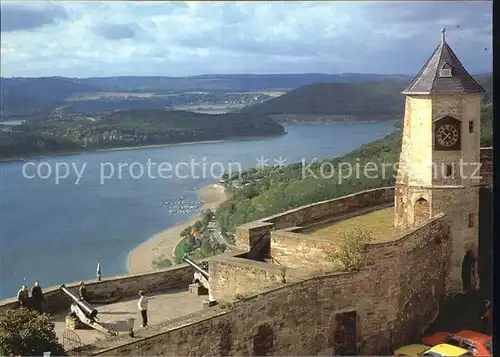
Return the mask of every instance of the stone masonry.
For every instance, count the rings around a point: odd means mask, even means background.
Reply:
[[[445,217],[441,215],[391,242],[368,245],[365,253],[366,265],[358,273],[332,272],[307,278],[292,276],[288,282],[280,281],[280,269],[273,264],[247,261],[240,258],[225,258],[215,259],[210,262],[211,279],[216,279],[213,294],[220,306],[198,312],[187,317],[155,326],[151,326],[143,337],[134,339],[124,336],[114,341],[100,341],[83,352],[90,355],[188,355],[199,356],[222,355],[253,355],[265,347],[267,355],[313,355],[334,346],[335,315],[343,311],[354,311],[358,317],[356,336],[361,354],[390,353],[392,348],[411,341],[415,336],[415,325],[419,329],[423,328],[437,311],[438,304],[444,296],[444,289],[446,265],[450,250]],[[263,345],[258,333],[264,328],[271,339]]]
[[[466,251],[471,249],[477,252],[479,231],[478,227],[480,172],[481,95],[485,91],[468,73],[445,39],[445,30],[443,29],[441,42],[408,87],[403,92],[406,96],[406,103],[402,145],[395,192],[395,226],[403,228],[412,227],[440,213],[446,214],[453,242],[451,258],[446,287],[448,293],[458,293],[462,291],[462,261]]]

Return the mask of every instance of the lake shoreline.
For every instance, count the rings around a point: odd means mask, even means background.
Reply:
[[[282,136],[288,134],[285,132],[282,133],[269,135],[243,137],[234,137],[226,139],[217,140],[195,141],[163,144],[145,145],[118,147],[114,148],[98,149],[64,152],[55,152],[51,153],[27,155],[20,157],[4,158],[0,158],[0,163],[36,160],[43,158],[50,157],[70,156],[77,155],[100,152],[107,152],[131,150],[136,150],[167,147],[187,145],[204,144],[212,144],[226,142],[248,141],[264,139]]]
[[[105,186],[99,183],[99,166],[102,160],[113,162],[125,162],[129,159],[142,163],[153,157],[170,157],[177,158],[210,156],[210,162],[219,162],[225,165],[237,161],[244,170],[256,167],[256,157],[269,158],[271,165],[274,158],[280,155],[288,158],[288,163],[300,163],[303,158],[323,160],[344,155],[362,145],[384,137],[393,131],[391,123],[374,124],[332,125],[291,125],[286,128],[287,135],[260,140],[222,143],[211,145],[186,146],[134,151],[111,152],[104,154],[86,154],[72,157],[46,158],[39,162],[53,165],[58,161],[84,161],[89,165],[88,180],[77,185],[70,183],[57,185],[51,180],[40,179],[32,180],[20,179],[24,162],[0,164],[1,176],[0,195],[7,208],[2,213],[2,230],[4,257],[1,297],[15,296],[24,279],[28,281],[40,280],[43,286],[56,286],[63,282],[68,282],[94,279],[96,262],[104,262],[104,277],[120,276],[127,273],[127,257],[131,251],[160,232],[188,221],[198,214],[195,210],[171,216],[166,201],[178,201],[181,196],[187,196],[186,201],[197,201],[198,189],[216,182],[218,177],[202,180],[193,177],[177,180],[136,180],[127,176],[121,180],[116,177]],[[172,249],[149,252],[150,260],[154,259],[156,252],[162,253],[168,258],[172,254]],[[171,249],[180,240],[180,234],[171,239]]]
[[[276,119],[276,122],[283,126],[294,125],[334,125],[343,124],[347,125],[356,124],[365,124],[387,122],[392,122],[396,124],[404,121],[399,119],[384,119],[362,120],[352,120],[332,119],[316,120],[300,119],[280,120]]]
[[[110,148],[85,150],[66,152],[55,152],[51,153],[27,155],[18,157],[6,158],[0,158],[0,163],[36,160],[47,157],[53,157],[79,155],[90,153],[135,150],[154,148],[159,148],[184,145],[207,144],[237,141],[257,140],[283,136],[287,134],[286,131],[282,133],[249,137],[239,136],[218,140],[194,141],[186,142],[162,144],[129,146]],[[285,128],[290,125],[330,125],[343,124],[347,125],[356,124],[365,124],[385,122],[393,122],[395,127],[403,120],[397,119],[384,119],[362,120],[353,120],[345,121],[341,119],[307,120],[309,119],[292,119],[288,120],[272,119]]]
[[[176,264],[172,255],[175,248],[181,239],[180,234],[185,228],[193,224],[197,221],[201,219],[201,213],[191,217],[187,220],[172,227],[164,230],[154,235],[146,241],[140,244],[129,253],[127,257],[127,271],[131,274],[137,274],[149,272],[155,270],[154,261],[170,260],[174,266]],[[199,198],[203,203],[201,211],[209,209],[214,211],[228,198],[226,193],[222,187],[213,184],[201,188],[199,192]]]

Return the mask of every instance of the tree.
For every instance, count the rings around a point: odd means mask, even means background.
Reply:
[[[214,212],[208,209],[202,212],[202,222],[204,226],[207,226],[214,217]]]
[[[196,239],[192,236],[190,235],[186,237],[184,243],[184,248],[186,253],[189,253],[195,249],[196,249],[197,244]]]
[[[372,241],[373,237],[372,233],[370,231],[357,228],[352,230],[341,232],[340,236],[338,249],[334,250],[335,251],[326,250],[327,257],[330,261],[335,262],[340,261],[348,271],[353,272],[357,271],[364,265],[364,255],[363,253],[366,245]]]
[[[224,252],[225,252],[226,248],[227,247],[223,244],[219,243],[219,242],[214,240],[210,245],[211,245],[213,252],[214,256],[216,254],[220,254]]]
[[[204,236],[201,242],[201,246],[200,248],[202,252],[205,256],[211,256],[214,254],[214,250],[212,246],[211,247],[210,239]]]
[[[5,356],[42,356],[44,352],[51,352],[51,355],[60,356],[65,355],[64,348],[59,342],[54,329],[55,325],[52,317],[46,314],[41,315],[36,312],[22,308],[0,311],[0,355]]]
[[[193,224],[193,228],[196,232],[200,232],[202,230],[203,226],[202,222],[198,220],[199,221],[197,221]]]
[[[193,226],[189,226],[185,228],[180,234],[181,237],[186,237],[190,235],[191,235],[192,227]]]

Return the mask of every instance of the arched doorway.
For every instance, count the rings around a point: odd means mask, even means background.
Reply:
[[[465,293],[472,291],[475,287],[476,269],[476,262],[477,250],[475,246],[470,245],[465,248],[466,252],[462,261],[462,270],[461,274],[463,289]]]
[[[264,356],[271,355],[272,350],[274,343],[274,331],[269,325],[265,324],[259,326],[257,333],[254,337],[253,344],[253,356]]]
[[[332,344],[334,356],[353,356],[357,355],[357,337],[358,333],[357,328],[357,314],[355,310],[349,310],[351,311],[346,311],[335,313],[333,322],[334,324],[333,329]]]
[[[415,224],[419,224],[427,221],[430,217],[430,209],[429,204],[427,200],[423,198],[419,198],[415,203],[414,208],[414,222]]]

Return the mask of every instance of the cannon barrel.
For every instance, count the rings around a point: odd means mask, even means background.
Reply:
[[[184,257],[183,260],[198,271],[208,280],[209,279],[209,275],[208,272],[207,272],[198,265],[198,264],[187,257]]]
[[[84,300],[79,298],[66,288],[64,284],[60,286],[60,290],[62,291],[73,300],[74,303],[80,308],[87,318],[92,319],[92,320],[97,316],[98,312],[94,307]]]

